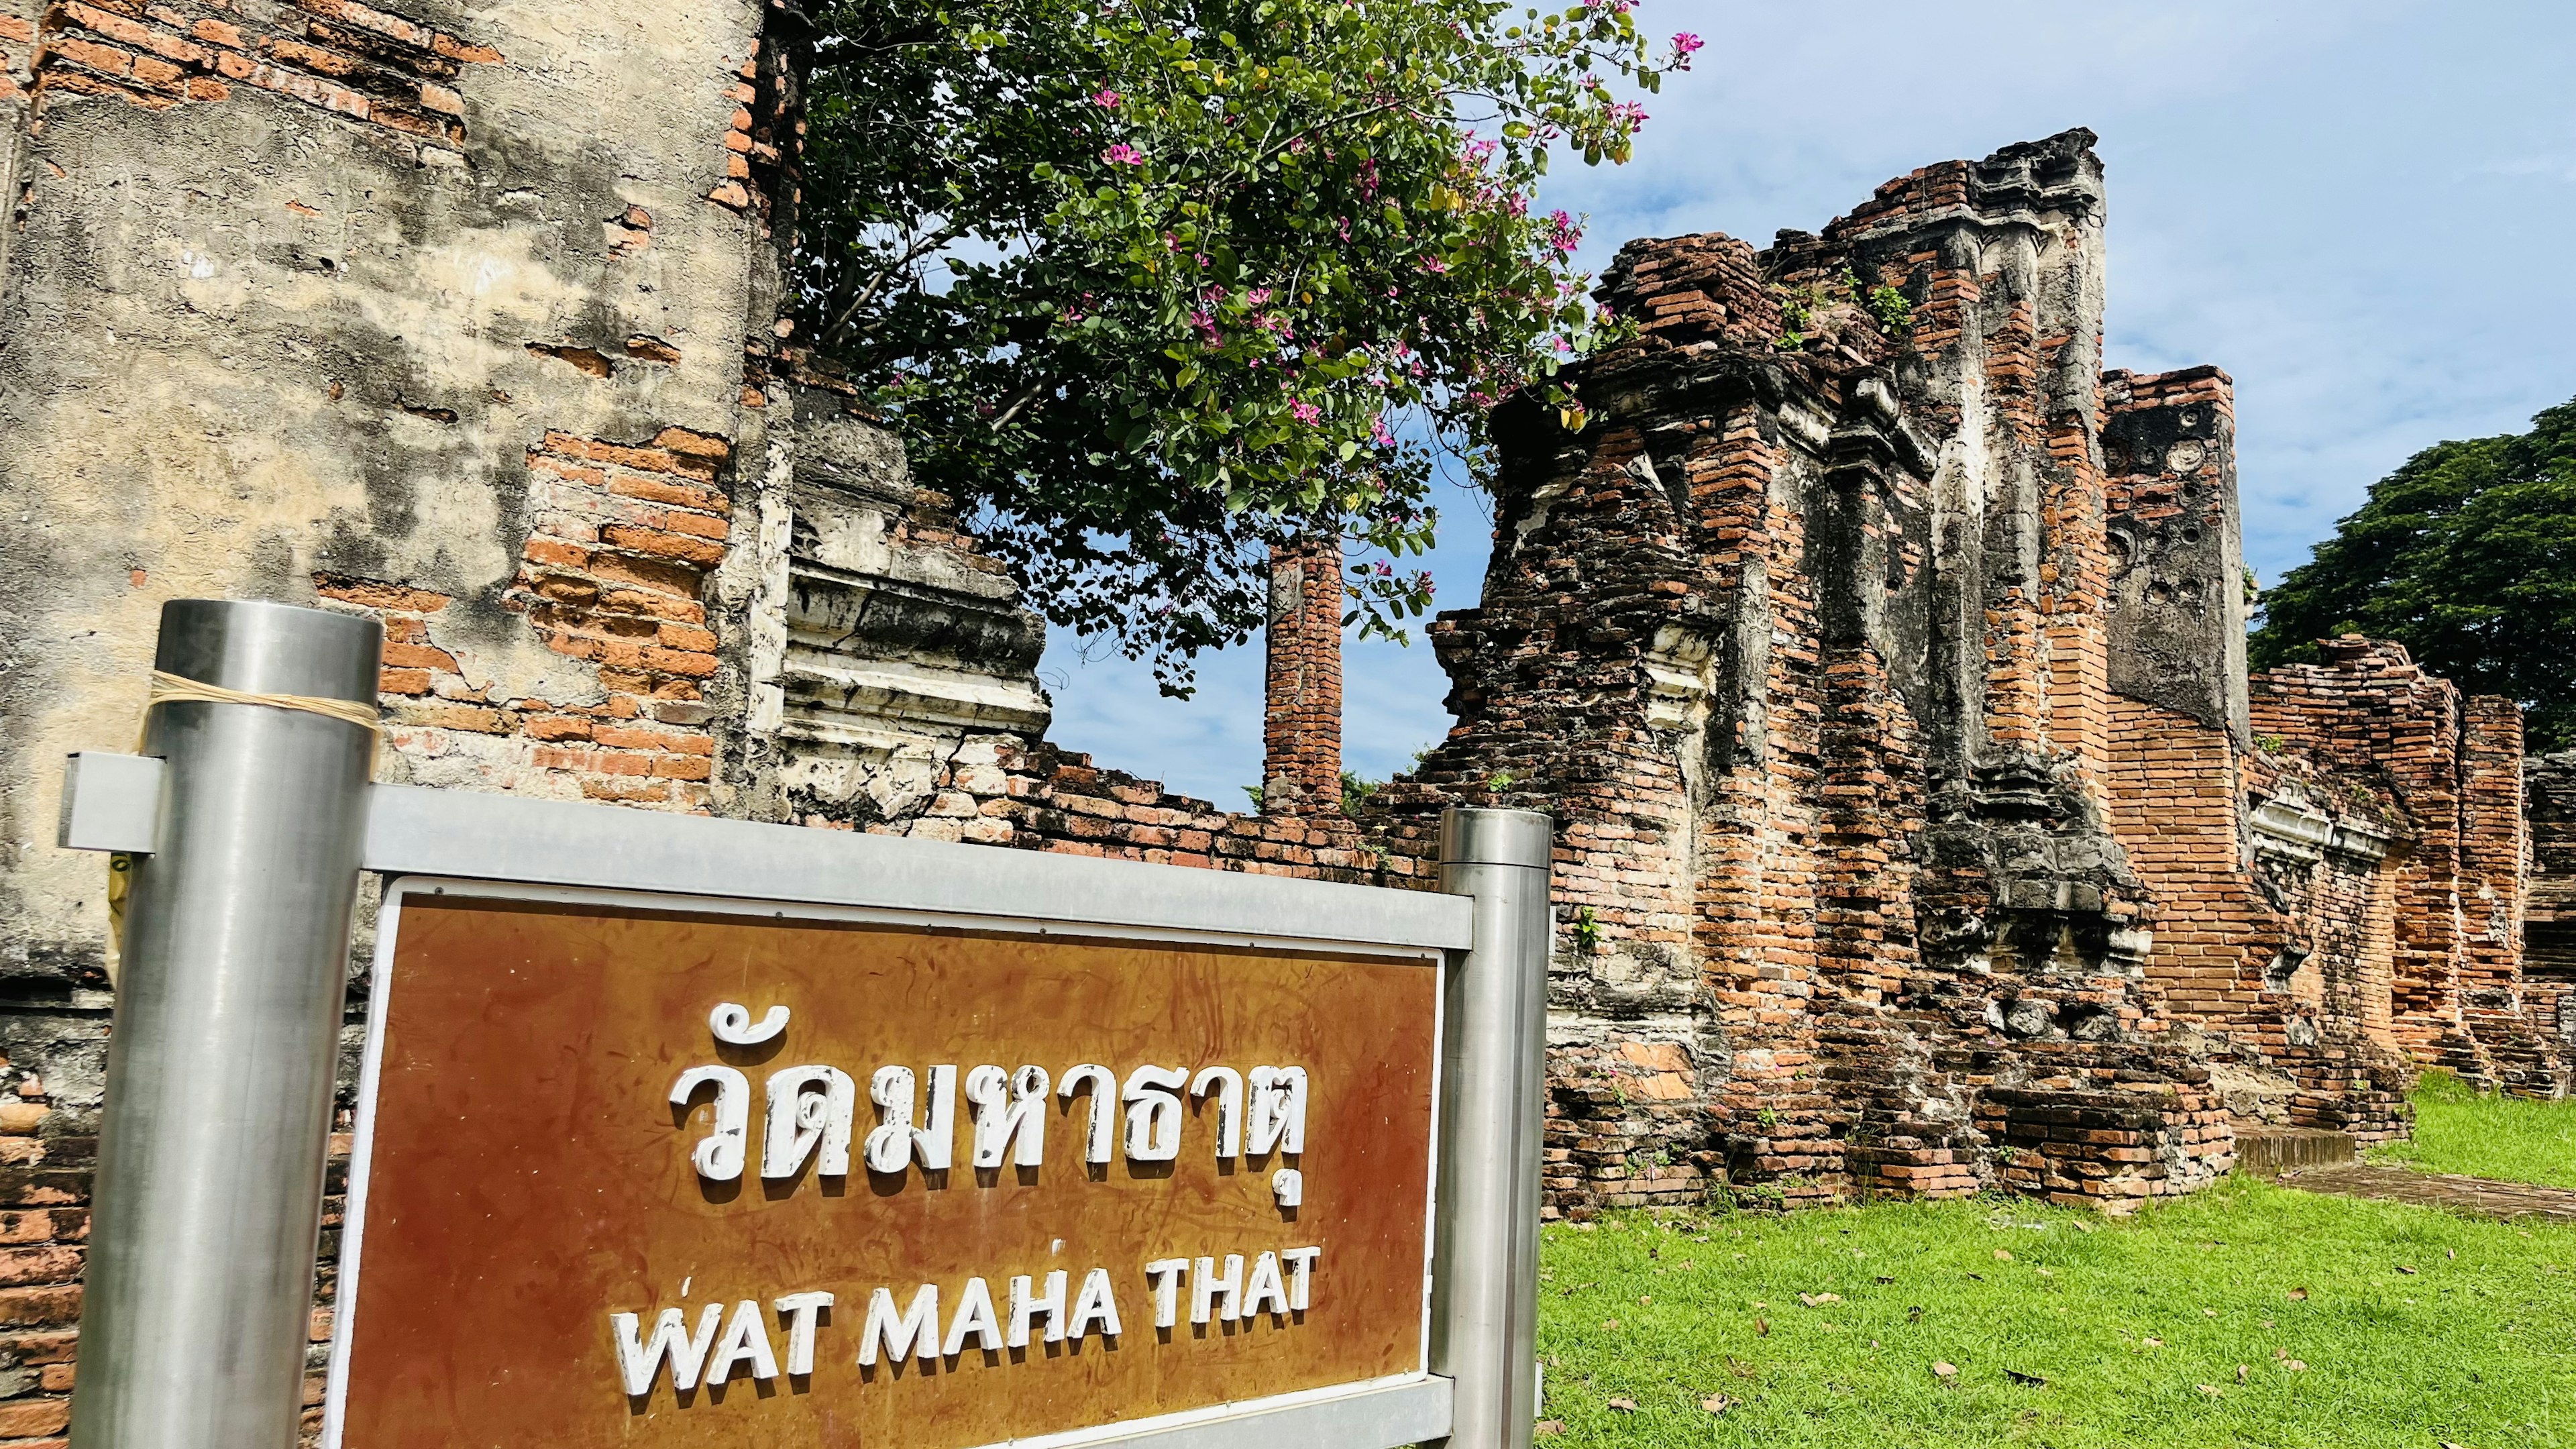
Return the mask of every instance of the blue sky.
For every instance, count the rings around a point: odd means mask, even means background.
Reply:
[[[1630,237],[1722,230],[1762,244],[1780,227],[1814,230],[1905,170],[2082,125],[2096,130],[2109,177],[2109,363],[2146,371],[2215,362],[2235,377],[2247,558],[2267,584],[2298,563],[2380,476],[2431,442],[2521,429],[2535,411],[2576,396],[2576,3],[2261,3],[1740,5],[1644,0],[1638,15],[1655,34],[1688,28],[1707,38],[1695,72],[1669,81],[1626,168],[1560,168],[1542,201],[1590,215],[1589,267]],[[1058,706],[1053,741],[1236,808],[1260,770],[1261,662],[1258,643],[1203,659],[1197,700],[1161,700],[1146,669],[1114,658],[1085,664],[1073,638],[1056,637],[1041,668]],[[1381,778],[1446,731],[1445,678],[1419,638],[1411,648],[1355,643],[1346,651],[1346,761]],[[1444,607],[1473,603],[1486,557],[1488,523],[1480,499],[1451,494],[1433,567]]]

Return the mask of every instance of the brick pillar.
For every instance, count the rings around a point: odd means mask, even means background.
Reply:
[[[1263,809],[1266,814],[1338,814],[1341,807],[1341,555],[1335,538],[1309,538],[1272,550],[1267,652]]]

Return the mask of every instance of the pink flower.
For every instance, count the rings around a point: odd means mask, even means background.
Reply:
[[[1249,306],[1256,307],[1264,306],[1270,301],[1272,294],[1271,289],[1263,287],[1251,289],[1247,294],[1246,301]]]
[[[1104,89],[1088,97],[1093,104],[1104,109],[1113,109],[1121,103],[1122,97],[1117,91]]]
[[[1107,148],[1102,154],[1103,160],[1111,163],[1138,166],[1144,165],[1146,158],[1144,154],[1131,145],[1122,142]]]
[[[1319,421],[1322,415],[1321,409],[1315,405],[1301,400],[1292,403],[1290,409],[1291,414],[1299,423],[1311,425]]]
[[[1705,43],[1702,38],[1693,33],[1685,31],[1674,34],[1671,41],[1675,67],[1686,70],[1690,68],[1691,58]]]
[[[1381,416],[1373,422],[1372,441],[1375,445],[1382,447],[1394,446],[1396,439]]]
[[[1570,253],[1580,241],[1583,231],[1582,225],[1566,211],[1561,209],[1551,212],[1548,218],[1550,229],[1549,246],[1558,253]]]
[[[1420,263],[1420,270],[1437,275],[1449,271],[1449,266],[1444,259],[1437,256],[1425,256]]]

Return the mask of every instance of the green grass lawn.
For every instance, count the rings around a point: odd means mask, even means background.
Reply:
[[[2576,1189],[2576,1101],[2543,1102],[2497,1095],[2480,1095],[2448,1072],[2426,1072],[2412,1098],[2418,1116],[2414,1140],[2373,1150],[2371,1160],[2393,1162],[2429,1172],[2462,1174]]]
[[[2237,1179],[2122,1220],[1998,1199],[1657,1221],[1639,1215],[1546,1229],[1540,1351],[1547,1366],[1544,1416],[1564,1426],[1547,1449],[1587,1446],[2052,1446],[2056,1449],[2152,1449],[2215,1446],[2576,1446],[2576,1228],[2501,1224],[2412,1207],[2339,1199]]]

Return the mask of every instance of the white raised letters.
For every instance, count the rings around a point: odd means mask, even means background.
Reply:
[[[1308,1309],[1310,1302],[1310,1283],[1312,1266],[1320,1258],[1321,1246],[1307,1246],[1284,1250],[1280,1257],[1291,1266],[1289,1301],[1290,1312],[1302,1313]]]
[[[1007,1348],[1028,1347],[1031,1319],[1042,1312],[1047,1320],[1043,1341],[1050,1343],[1062,1341],[1066,1334],[1065,1318],[1067,1271],[1057,1270],[1046,1274],[1046,1291],[1043,1297],[1031,1298],[1032,1277],[1025,1275],[1012,1277],[1009,1287],[1010,1321],[1005,1340]]]
[[[1064,1074],[1057,1089],[1060,1096],[1068,1101],[1087,1085],[1091,1095],[1084,1161],[1102,1165],[1111,1161],[1118,1080],[1105,1066],[1086,1063],[1077,1065]]]
[[[1169,1161],[1178,1157],[1184,1109],[1178,1090],[1190,1079],[1186,1069],[1147,1065],[1136,1068],[1127,1079],[1122,1096],[1127,1105],[1126,1151],[1130,1161]]]
[[[790,1019],[790,1009],[784,1005],[772,1005],[757,1025],[752,1024],[749,1008],[736,1003],[724,1002],[718,1004],[709,1014],[710,1031],[719,1042],[735,1045],[759,1045],[774,1039],[784,1031]]]
[[[970,1161],[977,1170],[1043,1165],[1054,1102],[1090,1094],[1079,1132],[1082,1161],[1105,1166],[1122,1148],[1130,1163],[1173,1163],[1189,1133],[1203,1126],[1221,1171],[1215,1188],[1228,1196],[1257,1193],[1263,1169],[1276,1205],[1292,1221],[1303,1197],[1305,1136],[1310,1074],[1302,1065],[1136,1065],[1124,1077],[1100,1062],[1079,1062],[1053,1080],[1043,1065],[976,1064],[961,1083],[972,1121]],[[770,1183],[790,1182],[810,1167],[822,1178],[847,1177],[855,1145],[869,1171],[898,1178],[915,1164],[933,1175],[951,1168],[960,1066],[877,1064],[864,1078],[878,1120],[858,1143],[859,1078],[842,1068],[809,1062],[771,1070],[766,1079],[759,1172]],[[1113,1344],[1124,1332],[1113,1270],[1066,1257],[1066,1239],[1054,1238],[1046,1256],[1069,1267],[965,1278],[943,1322],[941,1286],[921,1282],[904,1302],[892,1284],[870,1290],[855,1359],[864,1370],[914,1359],[925,1368],[975,1349],[987,1354],[1091,1338]],[[676,1394],[751,1379],[765,1398],[782,1371],[800,1381],[816,1373],[818,1337],[837,1296],[810,1289],[774,1297],[660,1308],[647,1335],[641,1312],[609,1314],[619,1381],[630,1397],[648,1397],[666,1365]],[[1154,1258],[1143,1264],[1151,1320],[1158,1331],[1177,1327],[1186,1285],[1190,1324],[1271,1331],[1309,1310],[1321,1247],[1264,1248],[1256,1241],[1240,1252]],[[743,1071],[726,1064],[684,1067],[666,1095],[684,1113],[711,1096],[709,1124],[689,1155],[704,1182],[739,1181],[751,1164],[752,1086]],[[723,1045],[754,1046],[778,1040],[790,1022],[789,1008],[775,1004],[756,1022],[744,1004],[720,1001],[708,1015],[709,1030]],[[986,1200],[974,1213],[999,1212],[1001,1200]],[[1008,1284],[999,1312],[992,1282]],[[929,1176],[921,1185],[934,1193],[948,1184]],[[1069,1191],[1103,1191],[1098,1184],[1076,1182]],[[880,1196],[909,1186],[879,1181]]]
[[[975,1120],[971,1164],[978,1169],[1000,1167],[1009,1156],[1016,1139],[1016,1165],[1039,1166],[1043,1158],[1049,1078],[1043,1067],[1025,1064],[1014,1074],[1006,1074],[999,1066],[983,1065],[968,1074],[964,1090]]]
[[[952,1065],[932,1065],[925,1123],[916,1126],[916,1079],[910,1068],[890,1065],[879,1067],[871,1078],[870,1097],[880,1110],[881,1124],[870,1131],[864,1149],[869,1170],[888,1175],[903,1173],[908,1162],[917,1158],[925,1171],[943,1171],[951,1166],[957,1069]]]
[[[742,1175],[747,1154],[750,1089],[743,1073],[729,1066],[707,1065],[683,1070],[671,1089],[668,1100],[674,1105],[685,1107],[703,1084],[713,1083],[717,1088],[709,1133],[698,1142],[691,1156],[697,1174],[711,1181],[733,1181]]]
[[[1175,1326],[1177,1315],[1177,1291],[1179,1282],[1187,1276],[1191,1260],[1184,1258],[1170,1258],[1147,1262],[1144,1270],[1149,1280],[1154,1308],[1154,1326],[1165,1330]]]
[[[788,1323],[789,1341],[786,1371],[791,1376],[810,1375],[814,1369],[814,1342],[819,1310],[833,1306],[835,1299],[833,1293],[822,1291],[808,1291],[789,1294],[776,1299],[772,1307]]]
[[[1086,1164],[1107,1164],[1120,1149],[1120,1108],[1124,1106],[1124,1151],[1131,1162],[1176,1160],[1189,1127],[1191,1100],[1214,1098],[1207,1119],[1214,1156],[1222,1160],[1304,1152],[1308,1078],[1304,1067],[1260,1065],[1246,1073],[1218,1064],[1197,1070],[1151,1064],[1135,1067],[1123,1081],[1105,1065],[1079,1062],[1053,1083],[1055,1095],[1068,1103],[1080,1092],[1091,1096],[1081,1141]],[[837,1067],[809,1064],[782,1068],[769,1076],[760,1174],[771,1181],[792,1178],[812,1160],[823,1177],[847,1176],[857,1113],[855,1080]],[[864,1137],[864,1159],[871,1172],[898,1176],[916,1161],[926,1171],[946,1171],[953,1160],[958,1067],[946,1063],[928,1067],[928,1102],[912,1067],[876,1066],[867,1084],[879,1121]],[[979,1169],[1043,1164],[1050,1079],[1045,1067],[1025,1063],[1012,1072],[988,1063],[968,1072],[963,1088],[972,1118],[971,1164]],[[710,1064],[683,1069],[670,1089],[669,1102],[685,1108],[704,1087],[714,1087],[710,1126],[690,1154],[698,1175],[712,1183],[739,1180],[749,1159],[750,1087],[744,1074],[732,1066]],[[720,1038],[771,1040],[784,1025],[786,1008],[778,1006],[755,1028],[740,1005],[722,1002],[710,1016]],[[1283,1167],[1270,1180],[1279,1207],[1296,1207],[1302,1199],[1302,1174]]]
[[[1203,1068],[1191,1083],[1190,1091],[1193,1097],[1204,1097],[1213,1087],[1216,1091],[1214,1154],[1222,1160],[1240,1155],[1243,1137],[1244,1082],[1240,1073],[1229,1067],[1217,1065]]]
[[[722,1303],[709,1303],[705,1308],[694,1336],[687,1331],[683,1310],[675,1306],[661,1310],[649,1346],[640,1341],[640,1317],[633,1313],[612,1313],[611,1324],[622,1384],[628,1396],[639,1397],[649,1394],[660,1367],[667,1359],[675,1391],[685,1392],[695,1388],[724,1312]]]
[[[1088,1272],[1077,1295],[1066,1331],[1069,1337],[1078,1340],[1095,1329],[1105,1337],[1114,1338],[1121,1336],[1122,1330],[1109,1274],[1106,1269],[1095,1267]]]
[[[935,1284],[922,1284],[908,1307],[899,1313],[890,1289],[878,1286],[872,1294],[858,1350],[859,1365],[874,1366],[881,1341],[890,1364],[911,1355],[929,1363],[939,1357],[938,1290]]]
[[[991,1294],[985,1278],[974,1277],[969,1279],[960,1296],[942,1348],[943,1356],[954,1357],[960,1355],[971,1334],[980,1350],[989,1352],[1001,1349],[1003,1342]]]
[[[818,1172],[824,1176],[848,1176],[856,1107],[855,1084],[847,1074],[830,1066],[807,1065],[786,1068],[771,1074],[766,1083],[767,1105],[761,1173],[764,1179],[792,1178],[819,1146]]]
[[[1245,1154],[1256,1158],[1267,1154],[1275,1147],[1286,1155],[1303,1153],[1308,1074],[1303,1067],[1256,1066],[1249,1076],[1250,1096],[1249,1131]]]
[[[1240,1317],[1253,1318],[1264,1312],[1279,1316],[1289,1311],[1288,1294],[1281,1274],[1279,1257],[1275,1252],[1263,1251],[1256,1257],[1244,1289],[1240,1310]]]
[[[751,1377],[757,1380],[775,1379],[778,1374],[778,1367],[769,1342],[761,1305],[754,1299],[738,1303],[706,1373],[706,1380],[711,1386],[727,1383],[736,1364],[747,1366]]]
[[[1238,1254],[1229,1254],[1224,1257],[1225,1271],[1221,1277],[1215,1273],[1216,1260],[1205,1256],[1196,1258],[1191,1287],[1192,1323],[1202,1325],[1210,1323],[1213,1309],[1215,1317],[1231,1322],[1239,1317],[1238,1306],[1244,1283],[1244,1258]],[[1222,1309],[1215,1309],[1215,1301],[1220,1294],[1223,1299]]]

